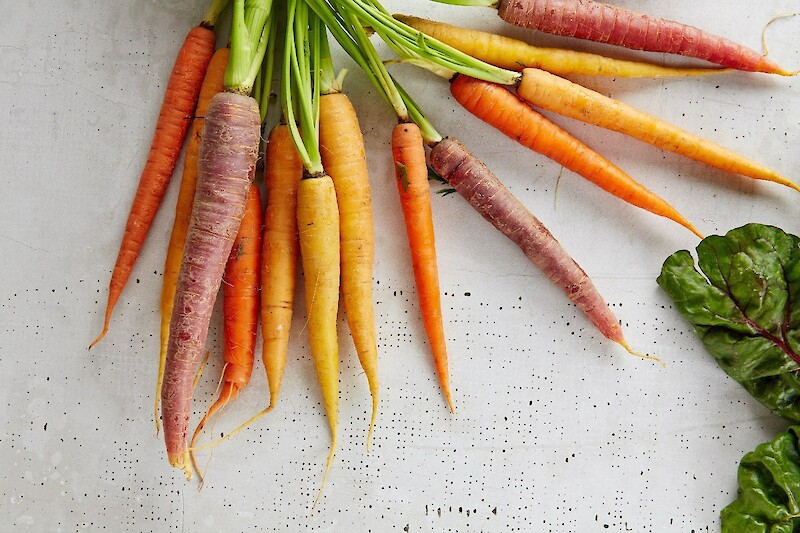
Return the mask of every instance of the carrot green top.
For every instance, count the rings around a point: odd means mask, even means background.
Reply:
[[[426,142],[434,144],[442,138],[418,107],[388,72],[384,64],[369,38],[356,13],[342,0],[333,0],[334,10],[330,9],[324,0],[306,0],[309,5],[328,28],[340,45],[362,69],[380,94],[393,109],[400,122],[413,121],[418,125]],[[327,65],[330,70],[327,75],[323,69],[323,78],[322,93],[333,92],[341,89],[335,85],[327,86],[324,79],[332,79],[332,68],[326,41],[321,45],[323,68]],[[341,85],[341,75],[334,81]]]
[[[272,9],[272,0],[234,0],[230,36],[231,50],[229,62],[225,75],[225,91],[248,95],[252,93],[256,77],[260,70],[269,39],[270,27],[267,23]]]
[[[324,173],[319,148],[319,101],[321,77],[321,61],[320,42],[327,38],[324,25],[314,13],[310,12],[304,0],[287,0],[286,28],[280,91],[282,111],[299,157],[308,173],[313,176]]]
[[[394,18],[375,0],[337,0],[338,8],[352,13],[365,24],[369,25],[397,54],[413,62],[428,66],[432,64],[444,69],[487,81],[507,85],[518,85],[521,75],[517,72],[503,69],[474,58],[415,29]]]

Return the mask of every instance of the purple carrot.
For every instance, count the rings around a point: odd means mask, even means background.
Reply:
[[[197,187],[177,285],[170,327],[168,350],[161,397],[165,442],[170,464],[185,471],[188,479],[192,476],[186,440],[191,407],[193,378],[204,350],[211,316],[225,266],[244,213],[246,196],[255,168],[259,143],[260,121],[258,104],[252,98],[228,92],[216,95],[212,100],[205,115],[205,125],[200,148]]]
[[[732,69],[770,73],[788,76],[792,74],[756,51],[724,38],[682,23],[637,13],[615,6],[589,0],[500,0],[497,7],[500,17],[512,24],[557,35],[575,37],[640,50],[677,54],[709,61]]]
[[[620,324],[586,273],[570,256],[548,230],[500,181],[483,163],[474,156],[457,140],[447,137],[438,143],[429,154],[432,168],[469,202],[471,206],[520,248],[531,261],[580,308],[603,335],[633,353],[624,338]]]

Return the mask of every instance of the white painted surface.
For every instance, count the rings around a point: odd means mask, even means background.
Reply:
[[[340,448],[317,511],[309,517],[328,448],[327,426],[307,349],[301,310],[293,326],[291,352],[278,411],[214,452],[203,491],[168,466],[150,416],[156,367],[161,271],[177,188],[174,182],[103,342],[90,353],[85,348],[100,328],[110,271],[173,57],[189,27],[201,18],[206,2],[173,2],[4,2],[0,33],[0,357],[0,531],[556,531],[716,531],[720,509],[734,499],[736,466],[742,454],[786,427],[719,370],[654,281],[667,255],[697,242],[681,227],[620,203],[574,175],[530,152],[478,122],[449,97],[445,83],[407,66],[395,70],[441,131],[459,136],[538,215],[592,277],[622,321],[631,344],[665,359],[666,369],[634,358],[605,340],[522,255],[455,195],[433,198],[456,415],[451,417],[443,404],[422,330],[397,201],[389,149],[392,115],[355,69],[345,87],[357,106],[366,138],[376,214],[375,296],[380,341],[383,396],[372,453],[364,453],[369,392],[342,321]],[[680,80],[586,80],[591,86],[754,158],[798,180],[800,86],[796,80],[749,74]],[[798,194],[779,186],[728,176],[620,136],[566,120],[555,120],[667,199],[709,235],[753,221],[773,224],[799,234]],[[796,0],[655,3],[627,0],[620,5],[692,23],[758,48],[761,27],[772,15],[797,10]],[[510,29],[489,10],[445,6],[412,0],[386,2],[387,7],[556,44],[635,57],[632,53]],[[258,361],[251,386],[213,429],[217,436],[263,407],[267,386]],[[787,19],[769,29],[774,58],[792,68],[800,66],[800,19]],[[195,395],[195,420],[210,405],[221,363],[211,362]],[[221,351],[218,313],[208,342],[215,355]],[[337,49],[337,64],[351,66]]]

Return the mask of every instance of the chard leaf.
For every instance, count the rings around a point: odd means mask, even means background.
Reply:
[[[800,422],[800,292],[800,239],[773,226],[749,224],[724,235],[707,237],[697,246],[698,272],[690,252],[682,250],[667,258],[657,281],[675,303],[677,309],[692,325],[708,351],[726,373],[742,385],[753,396],[772,411],[794,422]]]
[[[800,530],[800,450],[798,450],[798,436],[800,426],[794,426],[776,436],[772,441],[761,444],[743,457],[740,463],[737,476],[739,486],[737,499],[721,511],[721,533],[790,533]]]

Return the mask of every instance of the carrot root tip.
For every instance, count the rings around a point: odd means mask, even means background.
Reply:
[[[169,454],[168,458],[170,465],[176,468],[183,470],[186,476],[186,480],[190,481],[192,477],[191,463],[188,450],[175,454]]]
[[[104,338],[108,331],[108,324],[105,324],[103,329],[97,338],[92,341],[86,350],[90,350]]]
[[[618,342],[618,343],[630,354],[643,359],[650,360],[654,361],[658,363],[663,367],[666,367],[666,364],[658,357],[647,354],[633,350],[627,342],[624,339]]]

